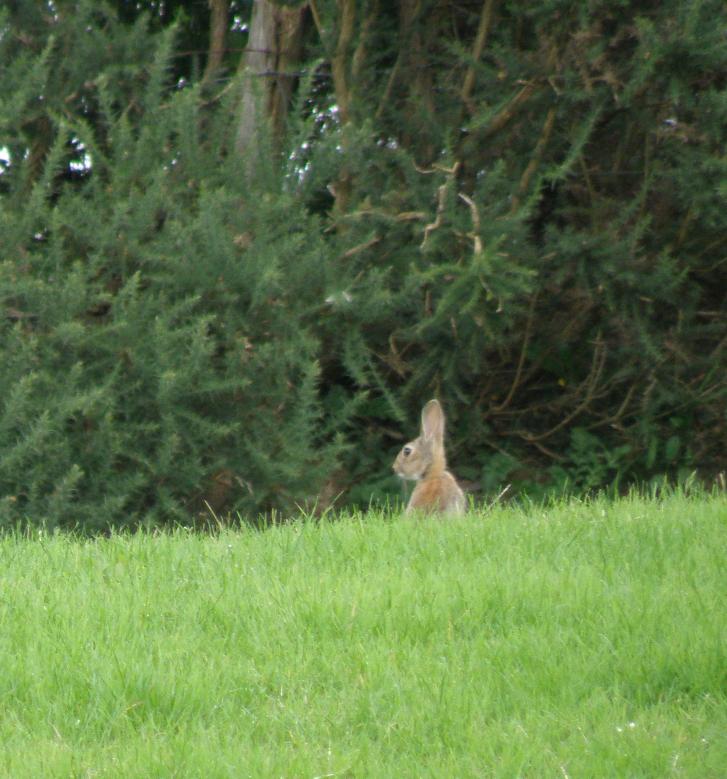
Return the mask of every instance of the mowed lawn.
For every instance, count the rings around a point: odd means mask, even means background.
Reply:
[[[320,523],[304,521],[266,530],[224,531],[213,536],[177,531],[86,540],[64,536],[0,537],[0,774],[4,777],[482,777],[727,777],[727,498],[674,496],[659,500],[571,501],[550,507],[503,508],[446,521],[365,515]]]

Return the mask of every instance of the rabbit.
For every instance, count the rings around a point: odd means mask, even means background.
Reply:
[[[440,403],[434,398],[423,407],[420,436],[403,447],[394,461],[393,469],[400,478],[417,482],[406,508],[406,513],[414,512],[460,514],[465,510],[465,497],[455,478],[446,468],[444,445],[445,416]]]

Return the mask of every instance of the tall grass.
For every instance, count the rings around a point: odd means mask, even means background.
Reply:
[[[369,515],[204,536],[182,530],[166,534],[123,535],[100,539],[11,535],[0,539],[0,772],[7,777],[599,777],[725,777],[727,766],[727,499],[674,496],[659,500],[564,502],[549,508],[502,508],[449,521],[425,521]]]

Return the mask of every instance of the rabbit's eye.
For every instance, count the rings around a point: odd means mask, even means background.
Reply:
[[[412,450],[410,446],[405,446],[402,451],[403,451],[404,456],[408,457],[411,454]]]

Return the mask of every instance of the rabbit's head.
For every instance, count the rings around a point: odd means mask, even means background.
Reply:
[[[421,421],[421,432],[418,438],[405,444],[397,456],[393,465],[394,470],[399,477],[409,480],[419,480],[440,475],[446,470],[446,462],[444,450],[444,435],[445,419],[441,406],[437,400],[431,400],[423,407]]]

